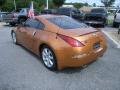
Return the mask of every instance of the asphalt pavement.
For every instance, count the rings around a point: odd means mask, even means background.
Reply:
[[[0,90],[120,90],[120,49],[116,48],[116,45],[110,40],[107,37],[108,49],[104,56],[100,58],[96,61],[91,64],[85,68],[84,69],[80,68],[71,68],[60,71],[56,71],[54,72],[50,71],[44,67],[39,58],[24,48],[18,45],[14,45],[12,42],[10,32],[12,28],[12,27],[1,25],[0,26]]]

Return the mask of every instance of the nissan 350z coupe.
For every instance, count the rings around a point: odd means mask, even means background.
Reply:
[[[97,59],[101,56],[103,55],[107,48],[106,41],[104,36],[102,32],[85,24],[79,22],[67,16],[57,15],[39,15],[41,16],[36,16],[35,19],[29,19],[23,24],[16,27],[11,31],[12,39],[15,44],[18,44],[23,46],[40,57],[47,68],[51,70],[60,70],[69,67],[79,67],[90,63]]]

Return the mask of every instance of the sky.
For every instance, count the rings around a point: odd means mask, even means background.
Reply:
[[[96,3],[96,5],[103,5],[101,2],[101,0],[66,0],[66,2],[79,2],[83,3],[87,2],[88,4],[93,5],[93,3]],[[116,0],[115,4],[116,6],[120,5],[120,0]]]

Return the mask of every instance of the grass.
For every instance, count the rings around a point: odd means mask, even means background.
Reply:
[[[107,23],[108,25],[112,25],[113,23],[113,19],[107,19]]]

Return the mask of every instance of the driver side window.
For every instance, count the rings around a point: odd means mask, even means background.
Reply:
[[[31,27],[31,20],[29,18],[24,24],[25,27]]]
[[[25,23],[24,25],[25,27],[29,27],[37,29],[39,29],[43,30],[44,28],[44,24],[41,22],[37,20],[33,19],[28,19]]]

